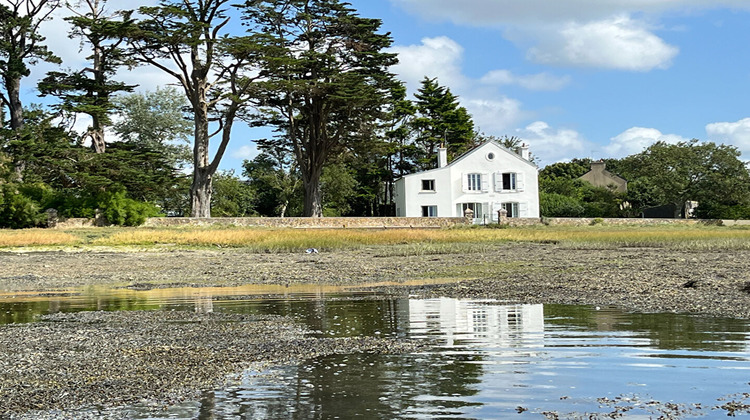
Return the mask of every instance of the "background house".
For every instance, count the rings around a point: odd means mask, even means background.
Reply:
[[[519,148],[518,153],[509,150],[494,141],[488,141],[457,158],[448,165],[447,158],[447,150],[443,148],[439,149],[438,168],[404,176],[395,182],[394,191],[394,200],[396,204],[396,217],[462,217],[467,208],[474,212],[475,223],[488,223],[497,221],[497,212],[502,208],[506,209],[508,217],[539,218],[538,167],[530,161],[529,149],[525,146]]]
[[[582,180],[586,181],[595,186],[608,188],[614,191],[623,193],[627,192],[627,181],[624,179],[606,170],[606,163],[603,161],[598,161],[594,162],[591,162],[591,170],[579,178]]]

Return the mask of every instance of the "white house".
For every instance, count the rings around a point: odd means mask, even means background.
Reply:
[[[518,154],[493,141],[488,141],[462,155],[449,164],[447,160],[447,150],[443,148],[439,149],[438,168],[405,176],[397,180],[394,187],[394,198],[396,205],[396,216],[405,217],[463,217],[467,208],[474,212],[475,223],[484,223],[497,222],[499,209],[505,208],[508,217],[539,218],[538,167],[530,161],[530,155],[527,146],[520,147]]]

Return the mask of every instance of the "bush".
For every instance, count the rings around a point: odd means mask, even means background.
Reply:
[[[542,192],[540,195],[540,211],[542,216],[547,217],[580,217],[584,214],[585,210],[584,206],[576,199],[565,195],[554,193],[546,193]]]
[[[159,212],[157,208],[151,204],[127,198],[124,189],[119,191],[104,193],[99,201],[99,207],[105,219],[111,224],[125,226],[137,226],[143,224],[148,217],[158,216]]]
[[[36,227],[41,225],[45,222],[46,217],[37,201],[23,193],[17,184],[10,183],[0,185],[0,227],[18,229]]]

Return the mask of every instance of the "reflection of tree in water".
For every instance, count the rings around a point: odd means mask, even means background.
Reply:
[[[591,307],[566,305],[545,305],[544,310],[547,325],[576,326],[588,331],[616,332],[623,331],[632,331],[652,341],[652,345],[656,348],[667,350],[721,351],[742,351],[747,347],[746,339],[750,329],[750,324],[746,320],[668,313],[628,313],[608,308],[598,311]]]

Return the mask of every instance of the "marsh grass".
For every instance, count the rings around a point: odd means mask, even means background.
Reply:
[[[29,229],[27,230],[0,230],[0,247],[15,247],[38,246],[71,246],[80,243],[79,238],[66,232],[45,230],[43,229]]]
[[[80,245],[85,247],[206,248],[241,248],[256,252],[297,252],[311,247],[323,251],[377,247],[376,256],[423,255],[474,252],[483,252],[500,243],[509,242],[554,243],[567,248],[586,249],[629,247],[649,247],[688,250],[750,249],[750,229],[695,225],[691,226],[612,226],[598,224],[594,226],[565,227],[561,226],[542,226],[496,229],[477,227],[438,229],[283,229],[226,227],[158,228],[105,228],[64,231],[44,230],[0,231],[0,247],[15,247],[51,245]]]

